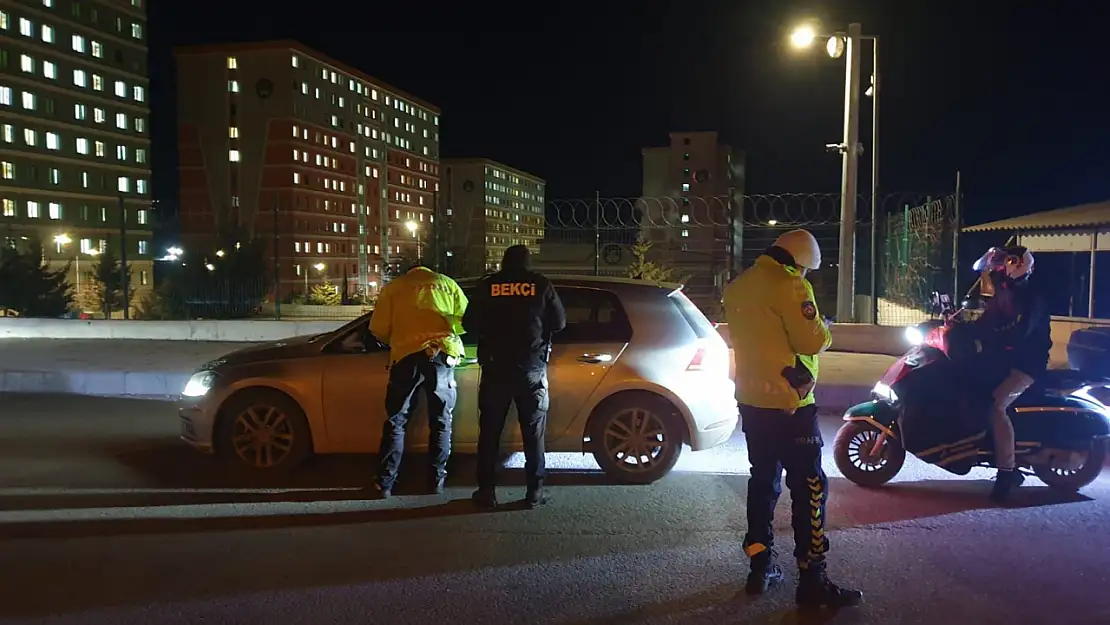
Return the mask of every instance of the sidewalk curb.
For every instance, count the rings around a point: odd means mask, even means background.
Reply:
[[[192,372],[158,371],[111,371],[63,370],[12,370],[0,371],[0,392],[17,393],[57,393],[104,397],[172,397],[181,393]]]

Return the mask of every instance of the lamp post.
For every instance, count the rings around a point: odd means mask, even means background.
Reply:
[[[52,238],[56,246],[56,250],[58,254],[62,254],[62,249],[73,241],[67,234],[59,234]],[[78,298],[80,297],[81,291],[80,262],[80,251],[79,249],[75,256],[75,286]]]
[[[844,321],[855,321],[855,225],[858,194],[859,136],[861,41],[870,39],[873,49],[873,69],[871,85],[866,94],[872,98],[871,188],[870,197],[872,218],[870,238],[871,260],[871,308],[872,324],[877,322],[876,274],[878,265],[876,255],[878,204],[877,192],[878,188],[878,36],[863,36],[860,23],[851,23],[846,33],[835,33],[827,39],[826,52],[834,59],[846,54],[844,133],[842,142],[831,146],[842,154],[841,220],[838,279],[837,320]],[[819,36],[812,26],[801,26],[791,34],[791,43],[797,48],[808,48]]]
[[[321,262],[312,265],[312,268],[319,272],[323,272],[327,267],[325,263]],[[306,269],[304,276],[305,280],[305,293],[306,299],[308,295],[309,281],[308,279],[309,273]]]
[[[417,256],[416,260],[419,261],[422,253],[420,241],[417,237],[417,233],[419,226],[416,221],[409,221],[405,223],[406,227],[409,231],[414,239],[416,239],[417,247]]]

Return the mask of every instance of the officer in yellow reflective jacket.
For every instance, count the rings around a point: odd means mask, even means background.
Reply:
[[[404,449],[405,432],[416,391],[422,388],[425,394],[430,432],[430,491],[442,494],[451,447],[452,412],[456,402],[455,367],[464,353],[461,321],[467,306],[467,297],[453,279],[422,266],[416,266],[387,284],[380,293],[369,324],[370,332],[379,340],[390,345],[391,366],[385,404],[387,418],[383,426],[377,487],[383,497],[391,496]]]
[[[750,594],[761,594],[784,578],[775,558],[772,524],[784,469],[792,501],[792,523],[796,544],[794,553],[800,572],[796,601],[799,605],[841,607],[859,604],[863,593],[836,586],[826,576],[825,555],[829,547],[825,526],[828,481],[821,464],[822,439],[813,391],[818,376],[818,355],[831,345],[831,333],[819,313],[806,272],[820,267],[820,249],[813,235],[803,229],[783,233],[755,264],[726,287],[723,302],[736,362],[736,392],[751,465],[747,502],[748,529],[744,541],[744,551],[751,559],[751,570],[745,587]]]

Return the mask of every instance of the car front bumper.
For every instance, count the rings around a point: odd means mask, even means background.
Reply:
[[[214,430],[216,419],[216,409],[208,407],[205,403],[188,402],[181,405],[178,410],[180,426],[180,438],[185,442],[202,453],[209,454],[214,453]]]

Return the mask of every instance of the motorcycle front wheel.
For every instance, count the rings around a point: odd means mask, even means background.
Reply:
[[[1082,465],[1077,469],[1073,470],[1056,468],[1048,465],[1037,465],[1033,466],[1034,473],[1039,479],[1051,488],[1069,492],[1075,492],[1095,481],[1100,475],[1107,456],[1107,445],[1105,441],[1099,440],[1093,442]]]
[[[833,447],[834,460],[838,468],[845,478],[861,486],[871,488],[881,486],[890,481],[900,470],[905,462],[906,452],[899,441],[888,436],[881,437],[882,433],[871,425],[861,421],[851,421],[846,423],[838,430]]]

